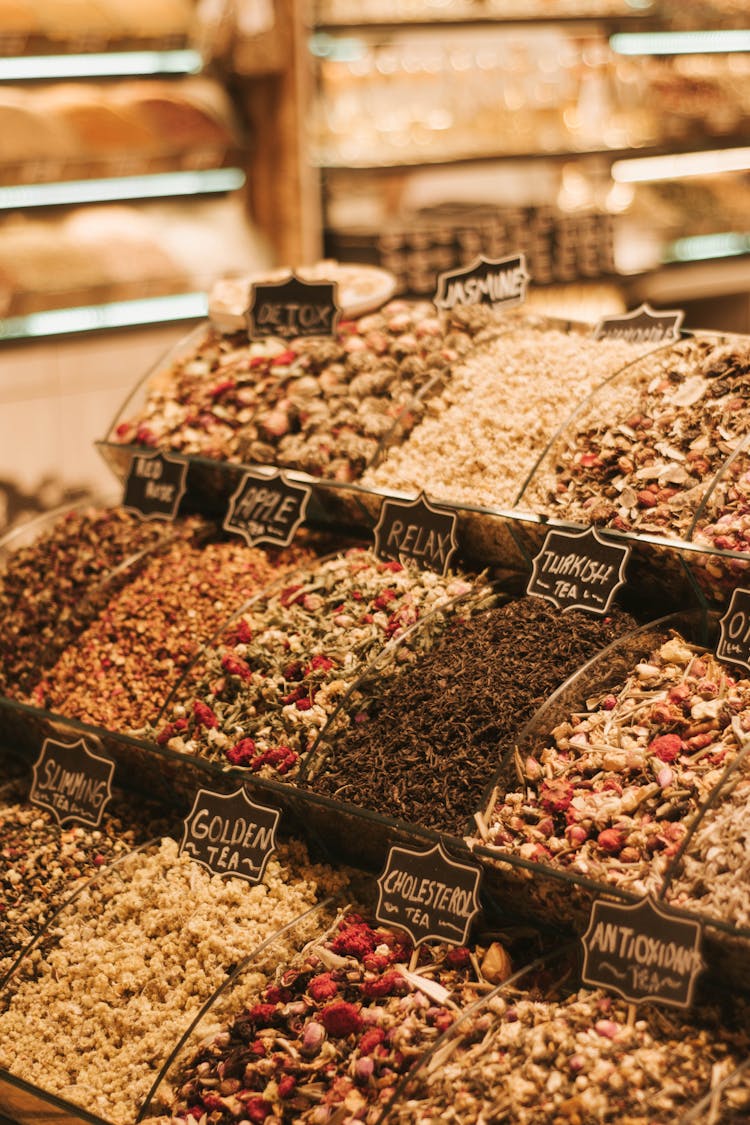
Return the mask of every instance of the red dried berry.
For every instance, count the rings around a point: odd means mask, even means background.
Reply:
[[[255,1125],[262,1125],[272,1112],[272,1107],[271,1103],[261,1097],[254,1097],[244,1102],[243,1118],[249,1121]]]
[[[221,664],[223,670],[230,675],[235,675],[244,680],[250,680],[252,677],[252,672],[248,665],[242,660],[230,654],[226,654],[222,659]]]
[[[187,729],[187,720],[183,718],[179,718],[172,723],[167,724],[159,734],[156,740],[159,745],[164,745],[173,737],[180,732]]]
[[[283,589],[280,594],[279,597],[280,602],[283,607],[287,607],[299,599],[295,595],[303,588],[298,584],[296,585],[291,585]]]
[[[293,689],[289,694],[282,698],[282,704],[286,706],[294,704],[306,694],[306,688],[300,686]]]
[[[252,639],[252,631],[248,623],[242,618],[233,631],[232,635],[232,639],[227,642],[233,646],[240,643],[245,644],[249,643]]]
[[[247,1018],[253,1022],[256,1027],[264,1028],[271,1026],[276,1012],[276,1006],[271,1003],[262,1003],[252,1006],[247,1013]]]
[[[363,995],[369,998],[378,998],[388,996],[400,992],[404,993],[408,990],[408,986],[401,974],[395,971],[390,971],[379,977],[363,982],[362,989]]]
[[[302,698],[297,700],[295,705],[297,710],[302,711],[306,711],[310,710],[313,706],[312,701],[308,698]]]
[[[321,671],[326,672],[335,667],[334,661],[322,654],[318,654],[313,657],[305,673],[307,675],[308,675],[315,671]]]
[[[246,766],[251,764],[255,754],[255,744],[253,740],[249,738],[244,738],[226,751],[226,758],[231,764],[239,766]]]
[[[383,610],[387,609],[389,603],[396,599],[397,595],[396,591],[389,589],[384,589],[374,600],[374,606],[378,609]]]
[[[198,725],[208,728],[218,728],[218,719],[210,707],[201,701],[195,701],[193,705],[193,715]]]
[[[362,1017],[355,1006],[345,1001],[339,1001],[330,1005],[321,1012],[320,1019],[328,1034],[335,1038],[343,1038],[355,1032],[360,1031],[363,1025]]]
[[[360,1052],[365,1055],[369,1054],[385,1040],[385,1031],[381,1028],[369,1028],[362,1036],[358,1045]]]
[[[296,1078],[292,1075],[283,1075],[278,1082],[278,1094],[280,1098],[286,1098],[293,1094],[296,1088]]]
[[[353,956],[360,960],[367,954],[373,952],[376,947],[380,943],[380,939],[367,924],[358,922],[348,925],[344,924],[339,934],[332,940],[331,947],[333,952],[344,956],[348,955]]]
[[[305,673],[302,663],[299,661],[294,661],[287,665],[283,670],[282,675],[285,680],[291,682],[300,681],[303,677]]]
[[[402,564],[396,561],[387,561],[389,562],[382,563],[380,567],[381,571],[389,571],[395,573],[401,572],[404,568]]]
[[[668,763],[675,761],[683,748],[683,743],[681,738],[675,734],[668,734],[657,737],[650,742],[648,748],[653,755],[657,757],[662,761]]]
[[[322,1001],[330,999],[338,993],[338,986],[330,973],[323,973],[311,979],[308,985],[308,991],[314,1000],[318,1001]]]
[[[470,963],[470,950],[466,947],[454,947],[449,950],[445,957],[445,963],[452,968],[462,968],[467,967]]]
[[[230,378],[226,378],[215,385],[208,393],[213,398],[219,397],[228,390],[232,389],[236,386],[234,379]]]
[[[391,956],[375,953],[370,953],[365,955],[362,961],[364,968],[373,972],[380,972],[389,966],[392,960]]]

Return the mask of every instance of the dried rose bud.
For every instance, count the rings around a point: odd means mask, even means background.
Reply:
[[[571,824],[566,828],[565,833],[566,838],[572,847],[577,847],[581,845],[587,840],[589,835],[588,830],[579,824]]]
[[[600,1037],[611,1039],[615,1039],[620,1031],[619,1025],[610,1020],[598,1020],[594,1026],[594,1030]]]
[[[597,845],[605,851],[613,854],[619,852],[622,848],[624,844],[624,838],[623,833],[615,829],[610,828],[600,832],[597,837]]]
[[[668,765],[664,765],[656,772],[656,780],[661,788],[665,788],[673,783],[674,775],[673,771]]]
[[[370,1081],[373,1076],[374,1070],[374,1064],[372,1058],[365,1056],[356,1060],[354,1071],[354,1077],[356,1082],[364,1084]]]
[[[306,1057],[313,1057],[318,1054],[326,1037],[325,1029],[323,1025],[313,1020],[309,1021],[304,1030],[300,1047],[301,1053]]]

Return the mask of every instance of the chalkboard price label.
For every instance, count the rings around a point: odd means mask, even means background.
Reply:
[[[521,253],[506,258],[492,259],[479,255],[470,265],[438,274],[438,288],[433,302],[439,310],[450,310],[459,305],[488,304],[494,306],[512,306],[524,302],[530,277],[527,271],[525,254]]]
[[[248,331],[251,338],[278,337],[286,339],[305,337],[334,336],[340,313],[337,282],[306,281],[291,273],[288,279],[278,282],[252,283],[248,313]]]
[[[606,613],[616,592],[625,582],[625,570],[631,547],[617,545],[603,540],[595,528],[589,528],[582,532],[549,531],[541,550],[533,562],[532,575],[527,588],[527,594],[544,598],[562,610],[579,608],[600,614]]]
[[[231,497],[223,526],[225,530],[242,536],[251,547],[263,541],[278,546],[288,546],[305,517],[311,494],[310,486],[290,482],[283,471],[277,469],[268,473],[261,469],[250,469],[244,475],[238,487]]]
[[[188,463],[183,460],[158,452],[144,455],[137,454],[133,457],[126,481],[122,506],[145,520],[153,519],[174,520],[181,500],[185,492]]]
[[[115,768],[114,762],[106,757],[93,753],[82,738],[70,744],[46,738],[32,772],[33,779],[29,798],[32,803],[50,811],[60,826],[73,823],[96,827],[100,825],[105,808],[112,796],[111,786]]]
[[[384,925],[395,926],[407,931],[416,945],[431,939],[457,945],[465,944],[471,923],[480,909],[478,892],[482,872],[477,865],[462,863],[451,858],[440,843],[426,852],[392,845],[383,874],[378,879],[379,896],[375,917]]]
[[[598,900],[594,902],[588,928],[582,938],[584,957],[582,981],[594,987],[603,987],[632,1003],[650,1001],[680,1008],[689,1008],[692,1003],[696,979],[703,967],[701,954],[702,930],[699,922],[683,918],[649,896],[638,903],[629,905]]]
[[[261,880],[267,863],[276,846],[276,835],[280,814],[278,810],[257,804],[250,799],[243,787],[230,794],[223,794],[201,789],[196,794],[192,808],[184,822],[180,851],[205,867],[213,874],[234,876],[255,884]]]
[[[739,588],[733,591],[728,609],[720,621],[720,637],[716,651],[718,658],[743,667],[750,672],[750,591]]]
[[[424,569],[431,569],[444,576],[447,572],[452,558],[458,548],[456,533],[457,512],[431,504],[422,493],[415,501],[386,500],[383,504],[378,522],[374,529],[375,553],[381,558],[396,561],[411,559]]]
[[[599,321],[594,330],[594,338],[599,339],[606,338],[623,340],[633,343],[649,343],[660,344],[674,343],[680,339],[680,331],[685,315],[684,310],[675,310],[655,311],[648,304],[644,303],[632,312],[619,316],[606,317]]]

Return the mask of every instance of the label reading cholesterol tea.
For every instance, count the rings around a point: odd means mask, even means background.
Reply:
[[[379,897],[375,915],[382,924],[404,928],[417,946],[428,939],[459,945],[465,944],[472,920],[480,910],[478,895],[481,872],[476,865],[462,863],[451,858],[440,843],[429,850],[421,852],[398,846],[391,847],[383,874],[378,879]]]
[[[594,987],[604,987],[631,1003],[647,1001],[683,1008],[691,1006],[697,974],[704,968],[701,956],[702,929],[699,922],[683,918],[648,896],[636,904],[626,905],[599,900],[594,902],[588,929],[582,938],[584,963],[581,975],[583,982]]]
[[[720,621],[721,632],[716,652],[718,658],[740,666],[750,671],[750,591],[739,588],[733,591],[728,609]]]
[[[595,339],[607,338],[624,340],[633,343],[673,343],[680,339],[680,331],[685,315],[683,310],[654,311],[648,304],[644,303],[632,312],[619,316],[606,317],[599,321],[594,330]]]
[[[434,303],[438,309],[449,310],[460,305],[488,304],[494,306],[510,306],[519,304],[525,299],[527,286],[530,279],[526,266],[525,254],[521,253],[506,258],[492,259],[480,255],[468,266],[438,274],[438,285]]]
[[[251,338],[278,337],[285,339],[315,336],[334,336],[340,313],[337,297],[337,284],[333,282],[306,282],[292,273],[288,279],[278,282],[255,283],[251,286],[250,303],[247,315],[248,321],[248,332]]]
[[[154,519],[175,520],[181,498],[185,494],[188,465],[186,461],[158,452],[144,455],[138,454],[133,457],[128,475],[126,479],[122,504],[125,509],[134,513],[145,520]]]
[[[613,544],[602,539],[594,527],[580,533],[555,531],[548,532],[543,547],[533,561],[532,575],[527,588],[527,594],[544,598],[562,610],[579,608],[602,614],[607,611],[616,592],[625,582],[625,570],[631,547]]]
[[[311,487],[290,482],[282,471],[275,470],[268,473],[261,469],[251,469],[246,472],[230,500],[223,526],[225,530],[242,536],[251,547],[264,541],[277,546],[288,546],[305,517],[311,494]]]
[[[75,823],[96,827],[100,825],[105,808],[112,796],[111,785],[115,769],[114,762],[89,750],[84,740],[80,739],[73,743],[65,743],[46,738],[39,756],[33,767],[33,778],[29,798],[32,803],[50,811],[60,826]]]
[[[445,576],[458,546],[456,535],[457,513],[453,511],[433,505],[421,494],[415,501],[386,500],[383,504],[378,522],[374,530],[375,552],[378,557],[393,561],[401,561],[405,558],[412,560],[423,569],[429,569]]]
[[[255,884],[261,880],[267,863],[276,846],[276,835],[280,814],[278,810],[257,804],[249,798],[243,787],[230,794],[222,794],[201,789],[196,794],[193,806],[184,823],[179,854],[186,854],[209,870],[212,874],[231,875]]]

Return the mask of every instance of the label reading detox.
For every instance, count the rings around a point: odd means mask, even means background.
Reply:
[[[416,946],[427,940],[442,941],[458,945],[465,944],[472,920],[480,910],[478,895],[481,872],[477,866],[453,860],[444,850],[442,844],[438,844],[424,853],[396,846],[391,847],[383,874],[378,879],[379,897],[375,915],[384,925],[400,927],[409,933]]]
[[[83,738],[69,744],[46,738],[33,769],[33,778],[29,798],[32,803],[50,811],[60,826],[75,823],[96,827],[100,825],[105,807],[112,796],[111,785],[115,769],[114,762],[89,750]]]
[[[718,658],[741,666],[750,671],[750,591],[739,588],[733,591],[728,609],[720,621],[721,633],[716,652]]]
[[[246,472],[240,484],[231,497],[223,526],[225,530],[242,536],[251,547],[263,541],[278,546],[288,546],[304,519],[311,494],[310,486],[291,483],[282,471],[276,470],[269,474],[253,469]]]
[[[175,520],[181,497],[185,494],[188,465],[186,461],[159,453],[134,456],[126,480],[122,506],[145,520],[154,519]]]
[[[655,1001],[667,1005],[683,1008],[691,1006],[697,976],[703,967],[701,952],[702,933],[700,923],[679,916],[648,896],[637,904],[625,905],[599,900],[594,902],[588,929],[582,938],[584,961],[581,977],[584,983],[610,990],[629,1002]]]
[[[439,274],[437,292],[433,302],[438,309],[450,310],[457,306],[482,304],[512,306],[523,302],[530,277],[527,271],[525,255],[521,253],[506,258],[492,259],[480,255],[468,266]]]
[[[447,572],[452,558],[458,548],[456,533],[457,514],[453,511],[432,505],[422,493],[415,501],[386,500],[383,504],[378,522],[374,529],[375,553],[381,558],[394,561],[401,561],[405,558],[411,559],[424,569],[430,569],[444,576]]]
[[[292,273],[289,278],[280,282],[254,283],[251,287],[250,305],[248,311],[248,331],[251,338],[278,337],[286,339],[315,336],[334,336],[340,312],[337,300],[337,282],[306,282]]]
[[[638,308],[627,314],[603,318],[594,328],[594,338],[599,339],[603,338],[620,339],[634,343],[673,343],[679,340],[681,328],[685,314],[683,310],[654,311],[648,304],[644,303]]]
[[[267,863],[276,846],[276,832],[280,816],[280,811],[252,802],[243,787],[230,794],[222,794],[201,789],[197,792],[192,809],[184,822],[180,853],[188,855],[214,874],[235,876],[256,884],[261,880]]]
[[[625,569],[630,552],[629,546],[619,546],[601,539],[596,529],[590,528],[580,533],[553,531],[548,532],[543,547],[533,562],[532,575],[527,588],[527,594],[544,598],[562,610],[580,608],[603,615],[608,610],[614,594],[625,581]]]

